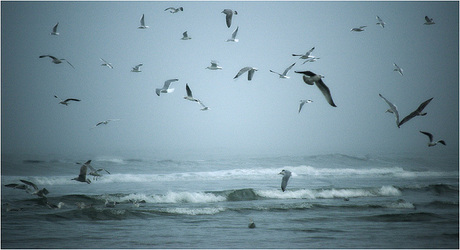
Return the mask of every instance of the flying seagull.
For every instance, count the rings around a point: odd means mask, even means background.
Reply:
[[[238,32],[239,26],[237,26],[237,28],[233,31],[232,36],[231,38],[227,39],[227,42],[237,42],[240,40],[236,38]]]
[[[109,119],[107,120],[98,122],[95,126],[96,127],[100,125],[106,125],[110,122],[113,121],[117,121],[121,119]]]
[[[428,16],[425,16],[425,21],[427,21],[423,24],[426,25],[430,25],[435,24],[435,21],[434,23],[433,18],[429,18]]]
[[[316,48],[314,47],[311,48],[311,49],[304,54],[292,54],[292,56],[300,56],[300,59],[304,59],[315,58],[312,56],[310,56],[311,52]]]
[[[188,85],[187,83],[186,85],[186,90],[187,96],[184,97],[184,99],[195,102],[199,103],[203,108],[200,110],[205,111],[211,109],[205,105],[198,99],[194,98],[191,90],[189,86]]]
[[[103,62],[101,65],[101,66],[105,66],[111,69],[113,69],[113,68],[112,64],[108,62],[102,58],[99,59]]]
[[[222,70],[222,67],[218,65],[218,62],[213,60],[212,62],[211,60],[211,66],[206,67],[206,69],[213,70]]]
[[[12,183],[11,184],[7,184],[3,186],[8,187],[16,189],[22,189],[24,190],[28,187],[24,184],[20,184]]]
[[[144,14],[143,14],[140,20],[140,27],[139,25],[138,29],[146,29],[150,27],[148,26],[146,26],[145,23],[144,18]]]
[[[431,98],[425,101],[421,104],[419,106],[417,109],[401,120],[401,122],[397,125],[400,126],[408,121],[413,118],[417,116],[424,116],[428,113],[422,113],[423,109],[430,103],[433,98]]]
[[[258,69],[253,67],[245,67],[241,69],[233,79],[236,79],[237,78],[243,74],[248,71],[248,81],[251,81],[253,77],[255,71],[258,71]]]
[[[181,40],[188,40],[192,39],[192,38],[188,36],[187,31],[183,32],[183,38],[182,36]]]
[[[353,28],[349,31],[361,32],[365,30],[363,29],[368,26],[361,26],[357,28]]]
[[[307,99],[309,100],[302,100],[298,101],[300,102],[298,113],[300,113],[301,110],[304,105],[304,104],[313,102],[314,101]]]
[[[400,124],[399,126],[399,113],[396,106],[380,94],[379,95],[389,106],[390,108],[385,112],[393,113],[395,116],[396,120],[396,124],[399,128]]]
[[[403,69],[399,67],[395,62],[394,64],[393,62],[394,68],[395,66],[394,71],[397,71],[402,77],[403,75]]]
[[[279,75],[279,78],[287,79],[291,77],[287,76],[287,74],[292,68],[295,64],[294,62],[292,65],[291,65],[287,68],[286,68],[282,74],[276,72],[271,70],[268,70],[271,72]]]
[[[141,66],[143,66],[142,62],[141,64],[139,64],[133,67],[131,71],[132,72],[142,72],[140,69]]]
[[[44,196],[50,192],[45,188],[41,189],[41,190],[33,183],[29,181],[23,180],[19,180],[30,187],[34,188],[33,189],[33,191],[29,191],[29,188],[27,191],[32,194],[34,194],[40,197],[46,197]]]
[[[90,167],[90,171],[89,175],[93,176],[93,180],[96,179],[96,181],[99,177],[103,176],[98,172],[104,171],[110,174],[110,172],[105,169],[99,168],[101,169],[97,169],[97,170],[90,165],[91,161],[92,160],[89,160],[83,164],[84,165],[86,165],[89,169]],[[76,162],[78,163],[76,164],[82,165],[81,163]]]
[[[59,105],[60,104],[67,106],[68,106],[68,102],[71,101],[75,101],[80,102],[81,100],[73,98],[69,98],[65,100],[63,100],[57,96],[55,94],[54,96],[55,98],[60,99]]]
[[[321,59],[319,57],[311,56],[309,56],[311,57],[307,59],[302,63],[304,64],[308,62],[314,62],[318,60],[319,59]]]
[[[376,18],[378,22],[376,24],[381,26],[383,29],[385,25],[385,21],[384,23],[383,20],[378,16],[376,16]]]
[[[57,27],[58,29],[59,21],[53,28],[52,32],[49,34],[54,35],[59,35],[58,31],[57,33]]]
[[[78,177],[72,179],[70,180],[75,180],[81,182],[85,182],[89,184],[91,183],[91,180],[86,178],[87,170],[88,166],[91,161],[92,160],[88,161],[84,164],[82,165],[80,169],[80,173]]]
[[[164,86],[161,88],[156,88],[156,93],[159,97],[161,93],[172,93],[174,90],[174,88],[170,88],[170,84],[173,82],[178,81],[178,79],[169,79],[164,82]]]
[[[442,143],[440,144],[446,145],[445,141],[443,140],[439,140],[435,142],[433,142],[433,135],[431,133],[422,131],[419,131],[419,132],[428,136],[429,138],[428,148],[429,147],[431,147],[437,145],[437,143]]]
[[[228,28],[230,28],[232,21],[233,14],[237,15],[238,14],[237,11],[233,11],[230,9],[225,9],[220,13],[224,13],[226,16],[226,23]]]
[[[295,71],[295,73],[303,74],[303,79],[305,83],[309,85],[313,85],[315,83],[325,97],[328,102],[331,106],[336,107],[331,96],[330,90],[329,89],[324,83],[321,78],[325,77],[321,75],[318,75],[310,71]]]
[[[165,11],[169,10],[171,14],[172,13],[176,13],[180,11],[183,11],[183,7],[175,8],[173,7],[169,7],[164,10]]]
[[[65,59],[59,59],[53,56],[49,55],[42,55],[38,57],[40,58],[49,57],[51,58],[53,63],[55,64],[59,64],[63,62],[64,61],[66,61],[73,69],[74,67],[70,62]]]
[[[281,188],[283,192],[286,190],[286,187],[289,179],[291,175],[291,172],[287,170],[282,170],[279,174],[283,175],[281,184]]]

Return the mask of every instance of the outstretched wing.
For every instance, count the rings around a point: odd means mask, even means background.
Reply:
[[[393,113],[394,115],[395,113],[396,123],[396,124],[399,128],[399,113],[396,106],[393,104],[380,94],[378,95],[389,105],[390,109]]]
[[[59,21],[53,28],[53,32],[56,33],[57,31],[57,27],[58,29]]]
[[[283,75],[287,75],[287,74],[292,68],[295,64],[294,62],[292,65],[291,64],[288,68],[287,67],[283,73]]]
[[[419,132],[428,136],[431,143],[433,140],[433,135],[431,133],[422,131],[419,131]]]
[[[237,35],[239,27],[238,25],[237,27],[232,34],[232,39],[235,39]]]
[[[236,79],[237,78],[246,72],[252,69],[251,67],[245,67],[241,69],[240,70],[237,74],[233,79]]]
[[[34,190],[38,190],[38,188],[34,183],[24,180],[19,180],[22,182],[34,188]]]
[[[81,100],[73,98],[69,98],[67,99],[63,102],[74,101],[80,102]]]
[[[320,90],[323,94],[328,102],[331,106],[336,107],[331,96],[330,90],[329,89],[320,78],[317,82],[316,80],[316,85]]]
[[[168,79],[170,80],[166,80],[164,83],[163,89],[168,89],[171,83],[179,80],[177,79]]]
[[[140,20],[140,22],[141,26],[145,26],[144,18],[144,14],[143,14]]]
[[[189,86],[188,85],[187,83],[186,85],[186,92],[188,97],[193,98],[192,92]]]
[[[430,103],[433,98],[431,98],[427,100],[421,104],[419,106],[417,109],[418,112],[422,112],[425,107]]]

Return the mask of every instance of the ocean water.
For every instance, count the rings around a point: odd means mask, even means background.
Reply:
[[[458,156],[447,157],[403,155],[355,156],[338,154],[298,157],[214,157],[210,159],[153,159],[137,157],[100,156],[92,159],[92,167],[106,169],[110,172],[89,184],[72,181],[78,174],[80,166],[74,162],[84,162],[89,159],[58,158],[47,156],[37,157],[2,155],[2,201],[1,248],[8,248],[459,248],[459,185]],[[46,202],[52,204],[65,203],[60,209],[47,207],[43,199],[19,189],[7,188],[4,184],[19,183],[21,179],[28,180],[49,191]],[[280,190],[281,176],[277,174],[283,169],[291,170],[292,176],[284,193]],[[251,218],[255,222],[256,228],[247,228]],[[116,203],[114,207],[105,207],[105,201]],[[76,207],[78,202],[86,204],[87,208]]]

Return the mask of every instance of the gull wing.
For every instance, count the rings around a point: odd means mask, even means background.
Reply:
[[[141,26],[145,26],[144,18],[144,14],[143,14],[140,20],[140,22]]]
[[[432,22],[432,18],[431,20],[428,16],[425,16],[426,23],[427,22]]]
[[[396,124],[399,128],[399,113],[396,106],[393,104],[380,94],[378,95],[389,105],[390,109],[393,113],[394,115],[395,113],[396,123]]]
[[[419,131],[419,132],[428,136],[431,143],[433,140],[433,135],[431,133],[422,131]]]
[[[34,190],[38,190],[38,186],[37,188],[36,184],[33,183],[25,180],[19,180],[22,182],[34,188]]]
[[[283,176],[281,184],[281,188],[283,192],[286,190],[286,187],[289,179],[291,175],[291,174],[289,171],[287,174],[286,172]]]
[[[186,88],[187,96],[191,98],[193,98],[192,92],[188,85],[189,84],[186,84]]]
[[[283,73],[284,76],[288,75],[287,74],[292,68],[295,64],[294,62],[292,65],[291,64],[288,68],[287,67]]]
[[[233,31],[232,35],[232,39],[235,39],[237,35],[239,27],[238,25],[237,28]]]
[[[169,7],[164,10],[164,11],[171,10],[177,10],[173,7]]]
[[[179,80],[177,79],[168,79],[170,80],[166,80],[164,83],[163,89],[168,89],[171,83]]]
[[[299,114],[302,108],[306,102],[302,101],[300,101],[300,103],[298,112]]]
[[[277,72],[270,70],[269,70],[270,72],[280,75],[278,76],[283,76],[283,75]]]
[[[317,82],[316,80],[316,85],[320,90],[323,94],[328,102],[331,106],[336,107],[331,96],[330,90],[329,89],[320,78]]]
[[[304,55],[308,57],[315,48],[316,47],[312,47],[309,51],[305,52],[307,53]]]
[[[77,101],[77,102],[81,101],[81,100],[73,98],[69,98],[64,101],[64,102],[73,101]]]
[[[70,62],[65,59],[61,59],[61,60],[65,60],[71,67],[75,69],[75,68]]]
[[[417,116],[418,112],[417,114],[417,111],[414,111],[402,119],[400,123],[398,124],[398,128],[399,127],[408,121],[416,116]]]
[[[217,67],[218,65],[219,64],[215,61],[211,61],[211,67]]]
[[[431,98],[427,100],[421,104],[419,106],[416,111],[420,113],[421,112],[422,112],[425,107],[430,103],[433,98]]]
[[[237,74],[233,79],[236,79],[237,78],[246,72],[252,69],[252,67],[245,67],[241,69],[240,70]]]
[[[231,26],[232,19],[233,13],[234,12],[230,9],[225,9],[221,12],[224,13],[226,16],[226,24],[228,28]]]
[[[53,28],[53,32],[56,33],[57,31],[57,27],[58,29],[59,21]]]
[[[253,68],[249,70],[248,75],[248,81],[251,81],[253,77],[255,70],[254,68]]]

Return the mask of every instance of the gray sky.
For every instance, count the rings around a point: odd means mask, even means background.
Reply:
[[[191,2],[2,2],[2,104],[2,152],[61,154],[117,154],[125,152],[150,152],[175,156],[188,152],[192,154],[307,155],[330,153],[366,154],[370,153],[413,152],[443,154],[458,154],[459,86],[458,2]],[[378,95],[380,93],[397,105],[402,118],[416,109],[422,101],[435,97],[425,110],[429,115],[415,118],[397,129],[393,115],[385,112],[388,106]],[[330,89],[337,108],[330,107],[316,86],[306,85],[294,70],[309,70],[325,76],[324,81]],[[184,100],[186,82],[196,96],[212,109],[203,113],[198,104]],[[246,81],[246,75],[234,81],[233,76],[245,65],[259,68],[251,82]],[[172,86],[176,92],[158,97],[154,91],[170,78],[179,78]],[[312,54],[322,59],[305,64],[291,53],[304,53],[312,47],[316,48]],[[436,139],[445,139],[447,146],[427,147],[428,139],[419,130],[431,132]],[[38,59],[45,54],[68,59],[76,69],[66,64],[52,65],[50,58]],[[226,8],[237,10],[231,28],[226,28],[225,15],[220,12]],[[296,61],[289,79],[280,79],[268,70],[280,72]],[[77,98],[83,101],[66,106],[59,105],[53,94],[65,98]],[[224,70],[218,71],[205,70],[212,60],[219,61]],[[115,117],[121,120],[91,129],[97,122]],[[238,43],[225,42],[239,25]],[[297,112],[300,99],[313,99],[313,103],[305,105],[301,113]],[[184,8],[183,12],[172,14],[163,10],[170,6]],[[100,66],[100,56],[114,65],[114,70]],[[404,77],[393,71],[393,62],[404,68]],[[149,30],[137,29],[142,13]],[[129,72],[138,63],[144,63],[141,74]],[[350,28],[368,25],[363,33],[350,32]],[[423,25],[425,15],[434,18],[435,25]],[[59,36],[50,35],[51,29],[59,21]],[[376,25],[376,14],[386,22],[385,28]],[[187,30],[191,40],[179,40]]]

